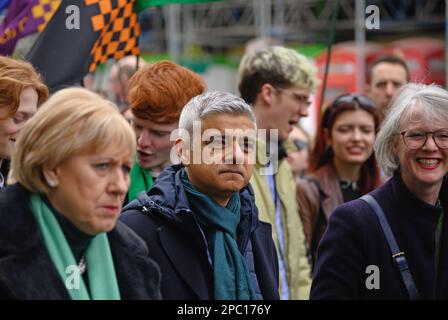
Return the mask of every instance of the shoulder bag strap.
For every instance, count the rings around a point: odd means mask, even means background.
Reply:
[[[375,199],[370,195],[368,194],[361,197],[360,199],[364,200],[372,208],[376,215],[380,223],[383,232],[387,241],[392,254],[392,258],[393,258],[398,268],[411,300],[415,300],[418,299],[418,293],[414,282],[411,274],[409,268],[404,252],[400,251],[400,250],[394,236],[386,217],[381,207]]]

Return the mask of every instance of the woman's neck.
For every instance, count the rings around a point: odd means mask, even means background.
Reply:
[[[333,160],[333,164],[335,168],[337,175],[340,180],[354,181],[358,181],[360,174],[361,164],[356,164],[344,162],[339,160],[338,158],[334,157]]]
[[[401,175],[402,180],[407,187],[416,197],[425,202],[431,205],[436,205],[442,185],[443,180],[440,181],[440,183],[429,185],[424,185],[416,183],[415,181],[410,179],[405,175]]]

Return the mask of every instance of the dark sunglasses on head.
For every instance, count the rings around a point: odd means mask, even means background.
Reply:
[[[341,104],[352,104],[356,101],[357,103],[363,107],[370,108],[375,108],[375,105],[373,101],[368,97],[364,95],[358,94],[346,94],[348,95],[343,95],[339,97],[332,103],[332,107],[334,107]]]
[[[363,108],[370,109],[374,109],[375,107],[373,100],[366,96],[361,94],[346,94],[341,96],[340,96],[333,101],[326,112],[325,111],[324,127],[327,128],[329,127],[329,123],[335,110],[339,107],[343,105],[353,105],[355,102]]]

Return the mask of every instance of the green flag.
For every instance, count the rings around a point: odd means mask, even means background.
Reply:
[[[137,0],[135,7],[136,11],[139,12],[146,8],[150,6],[159,6],[169,4],[189,4],[200,3],[209,2],[224,1],[222,0]]]

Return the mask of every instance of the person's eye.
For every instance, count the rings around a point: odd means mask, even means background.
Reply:
[[[99,164],[95,164],[94,166],[97,170],[104,171],[105,171],[110,168],[110,163],[97,163]]]
[[[365,128],[361,128],[362,132],[366,134],[369,134],[373,132],[374,130],[373,128],[367,127],[363,127]]]
[[[415,139],[423,139],[425,138],[425,134],[421,132],[413,131],[411,131],[406,134],[406,135],[408,138]]]
[[[129,174],[131,170],[131,166],[128,164],[124,164],[126,165],[122,165],[122,169],[123,173],[128,174]]]
[[[434,135],[438,138],[448,140],[448,131],[444,131],[440,132],[438,132]]]
[[[351,131],[352,129],[350,127],[344,126],[340,126],[342,127],[338,127],[337,130],[338,132],[343,133],[347,133]]]
[[[167,132],[159,131],[153,131],[152,134],[153,132],[154,136],[158,137],[162,138],[160,137],[164,137],[169,134]]]
[[[21,115],[14,115],[13,117],[13,121],[15,124],[19,124],[23,122],[25,119],[25,117]]]
[[[241,141],[240,142],[240,146],[242,146],[243,151],[247,153],[248,153],[254,150],[255,144],[253,140],[246,137]]]
[[[223,137],[219,136],[211,136],[208,141],[205,142],[205,145],[215,148],[219,148],[221,147],[225,144],[225,140]]]

